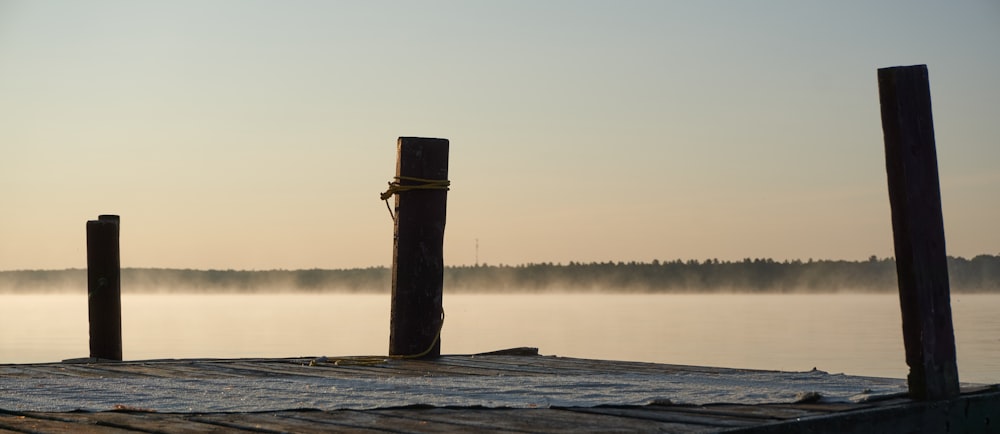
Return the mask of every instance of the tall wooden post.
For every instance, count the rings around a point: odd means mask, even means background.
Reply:
[[[953,397],[959,393],[959,387],[950,300],[943,220],[928,76],[926,64],[878,69],[878,78],[887,172],[906,360],[909,367],[908,384],[910,395],[915,398],[932,400]]]
[[[446,211],[449,143],[447,139],[400,137],[397,143],[397,162],[395,188],[395,213],[389,355],[394,356],[436,357],[440,355],[440,335],[443,322],[442,298],[444,265],[443,260],[443,245]]]
[[[100,215],[98,220],[87,221],[88,306],[90,341],[90,357],[113,360],[122,360],[121,310],[120,291],[119,215]]]

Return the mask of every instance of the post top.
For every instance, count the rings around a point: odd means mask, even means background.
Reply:
[[[897,66],[878,68],[879,73],[892,71],[911,70],[922,70],[927,71],[927,64],[917,64],[915,65]]]
[[[88,225],[93,224],[97,225],[98,224],[113,224],[120,227],[120,217],[117,215],[99,215],[97,219],[87,221]]]
[[[445,143],[449,142],[449,139],[443,138],[424,137],[406,136],[398,136],[398,142],[410,142],[414,141],[433,142],[445,142]]]

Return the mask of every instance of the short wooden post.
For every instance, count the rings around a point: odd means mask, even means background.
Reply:
[[[120,291],[119,215],[100,215],[98,220],[87,221],[88,306],[90,341],[90,357],[111,360],[122,360],[121,308]]]
[[[396,180],[399,190],[395,195],[395,211],[389,355],[397,356],[436,357],[440,355],[440,335],[443,322],[442,296],[444,267],[443,258],[443,245],[446,211],[449,143],[447,139],[400,137],[397,143],[397,157]],[[422,185],[426,188],[407,189]]]
[[[878,69],[878,78],[887,172],[906,361],[909,367],[908,384],[910,395],[918,399],[936,400],[957,396],[959,391],[955,344],[951,311],[943,220],[928,76],[926,65],[910,66]]]

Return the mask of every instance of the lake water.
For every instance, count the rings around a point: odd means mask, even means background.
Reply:
[[[454,354],[473,353],[522,346],[539,347],[541,354],[605,359],[780,370],[808,370],[814,367],[833,373],[902,378],[906,375],[898,300],[895,294],[765,295],[618,295],[601,294],[463,295],[445,294],[446,321],[442,334],[442,353]],[[123,351],[125,359],[326,356],[386,354],[388,345],[389,296],[365,294],[197,295],[123,295]],[[49,362],[89,356],[86,295],[0,295],[0,363]],[[962,382],[1000,383],[1000,295],[953,294],[952,300],[960,376]]]

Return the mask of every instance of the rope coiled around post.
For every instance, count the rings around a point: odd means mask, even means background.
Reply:
[[[385,201],[388,210],[392,219],[395,220],[395,216],[388,202],[389,198],[398,193],[407,191],[418,190],[450,190],[450,180],[435,180],[422,178],[403,176],[395,176],[393,181],[388,182],[388,189],[384,192],[380,194],[380,199]],[[403,181],[415,182],[413,184],[402,184]]]

